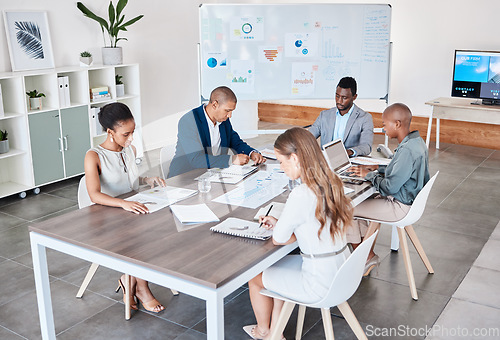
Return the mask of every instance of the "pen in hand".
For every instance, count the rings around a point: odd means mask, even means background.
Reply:
[[[273,205],[271,205],[267,212],[265,216],[266,217],[268,216],[270,212],[273,207]],[[261,222],[259,226],[259,228],[261,228],[263,224],[263,222]]]

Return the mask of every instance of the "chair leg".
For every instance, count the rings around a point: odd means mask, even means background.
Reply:
[[[321,311],[324,328],[325,335],[325,339],[328,340],[334,340],[334,335],[332,321],[331,317],[330,310],[329,308],[321,308]]]
[[[429,273],[434,274],[434,271],[428,258],[427,257],[425,252],[412,226],[413,225],[405,226],[405,230],[423,262]]]
[[[285,301],[277,321],[270,335],[270,340],[281,340],[281,336],[293,310],[295,306],[295,303],[287,301]]]
[[[173,289],[171,289],[172,294],[175,296],[179,295],[179,292]]]
[[[397,230],[397,226],[393,226],[392,228],[391,239],[391,250],[397,252],[399,249],[399,240]]]
[[[401,250],[403,251],[404,262],[407,274],[411,295],[414,300],[418,300],[418,296],[415,283],[413,271],[406,237],[406,233],[402,230],[404,229],[398,227],[398,233],[400,241]]]
[[[130,303],[131,291],[130,286],[131,288],[131,279],[130,275],[126,274],[125,275],[125,283],[124,281],[125,289],[125,319],[128,320],[131,318],[131,307]]]
[[[100,265],[96,263],[92,263],[77,293],[76,298],[82,298],[83,295],[89,284],[96,272],[99,266]]]
[[[377,222],[370,221],[368,229],[364,237],[364,239],[368,239],[374,232],[380,228],[380,223],[375,223]]]
[[[299,305],[298,312],[297,323],[295,340],[299,340],[302,338],[302,334],[305,316],[306,308],[307,307],[303,305]]]
[[[337,306],[343,316],[355,334],[357,338],[358,339],[362,339],[367,340],[367,337],[363,329],[359,323],[352,310],[346,301],[342,303]]]

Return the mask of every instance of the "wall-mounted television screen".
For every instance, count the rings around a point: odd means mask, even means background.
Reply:
[[[500,52],[488,51],[456,50],[455,53],[452,92],[452,97],[461,97],[478,98],[483,99],[483,104],[497,104],[500,97]]]

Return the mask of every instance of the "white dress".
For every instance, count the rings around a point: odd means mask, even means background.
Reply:
[[[263,272],[263,283],[265,288],[281,295],[301,302],[310,303],[319,301],[326,295],[333,279],[338,270],[350,254],[347,247],[344,252],[334,256],[315,258],[304,258],[299,255],[289,255],[284,258]],[[336,236],[334,242],[331,237],[328,223],[323,229],[318,239],[319,222],[315,216],[315,212],[317,200],[313,192],[305,184],[301,184],[291,192],[281,215],[273,231],[273,238],[278,242],[283,243],[289,240],[292,234],[295,234],[301,251],[306,254],[322,254],[334,252],[343,248],[346,243],[345,236]]]
[[[115,197],[133,190],[137,190],[139,186],[139,173],[138,168],[135,162],[135,156],[131,146],[125,148],[118,152],[108,150],[98,145],[96,147],[89,150],[97,153],[99,157],[101,172],[99,176],[100,180],[101,192],[110,196]]]

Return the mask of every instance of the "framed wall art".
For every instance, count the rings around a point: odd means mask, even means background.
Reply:
[[[12,70],[17,71],[51,68],[54,68],[54,61],[47,17],[47,12],[39,11],[4,11],[4,18]]]

